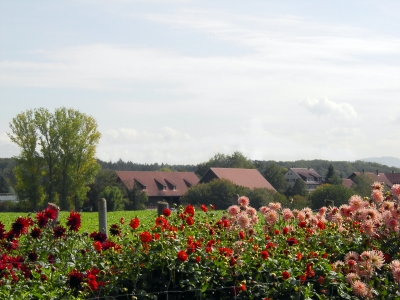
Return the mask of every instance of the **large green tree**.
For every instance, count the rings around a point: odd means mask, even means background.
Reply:
[[[284,175],[287,171],[287,169],[286,168],[277,166],[274,162],[271,164],[267,165],[264,172],[264,176],[268,181],[279,193],[284,194],[287,190],[289,186],[289,184],[284,177]]]
[[[208,162],[204,162],[197,165],[197,169],[196,172],[200,177],[204,175],[211,167],[228,168],[237,168],[254,169],[255,167],[254,163],[240,152],[236,151],[231,155],[227,155],[219,153],[215,154]]]
[[[97,130],[97,124],[93,117],[73,109],[59,108],[52,113],[43,107],[19,113],[10,124],[11,131],[8,135],[12,141],[18,145],[21,151],[17,159],[17,166],[15,170],[17,181],[17,191],[30,201],[32,209],[36,209],[41,205],[43,200],[58,203],[61,209],[67,210],[73,207],[80,207],[82,202],[86,197],[88,186],[93,180],[100,167],[95,158],[96,147],[100,138],[100,134]]]

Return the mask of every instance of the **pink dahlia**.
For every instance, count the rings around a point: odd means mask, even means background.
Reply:
[[[393,195],[399,198],[400,196],[400,184],[394,184],[391,189]]]
[[[365,296],[368,294],[368,289],[366,285],[366,284],[359,280],[356,280],[352,282],[351,285],[353,292],[356,296],[364,297]]]
[[[374,189],[372,192],[371,197],[372,195],[372,197],[375,201],[376,202],[383,202],[384,198],[384,196],[381,190],[377,189]]]
[[[237,219],[238,223],[241,228],[247,228],[250,224],[250,220],[246,213],[241,213],[237,215]]]
[[[247,207],[249,205],[249,201],[250,202],[248,197],[242,196],[240,198],[239,196],[238,203],[239,205],[245,207]]]
[[[240,211],[240,207],[236,205],[234,205],[230,206],[227,210],[229,215],[234,216],[236,216]]]
[[[271,202],[270,204],[269,202],[269,206],[268,204],[269,208],[270,208],[274,210],[280,210],[282,207],[280,203],[278,202]]]

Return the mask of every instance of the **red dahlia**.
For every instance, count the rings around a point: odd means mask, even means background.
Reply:
[[[167,208],[166,207],[163,211],[163,215],[167,217],[169,217],[171,214],[171,210]]]
[[[133,229],[139,228],[138,227],[140,224],[140,222],[138,218],[136,217],[132,219],[131,220],[129,226]]]
[[[68,282],[67,282],[70,288],[75,289],[79,289],[81,286],[81,282],[82,284],[84,280],[84,276],[83,273],[80,272],[75,269],[69,273],[68,278]]]
[[[195,210],[193,206],[191,205],[187,205],[185,209],[184,213],[190,215],[192,217],[194,216]]]
[[[151,241],[152,237],[150,233],[146,231],[142,232],[140,235],[140,239],[143,243],[147,243]]]
[[[79,212],[76,212],[72,211],[67,219],[67,225],[71,231],[78,231],[81,225],[81,216]]]
[[[188,258],[188,254],[184,251],[182,250],[178,252],[177,256],[178,260],[180,260],[182,262],[186,261]]]
[[[290,273],[287,271],[283,271],[282,273],[282,277],[285,281],[286,280],[290,278]]]
[[[111,235],[115,236],[119,236],[121,233],[121,228],[116,224],[112,224],[110,227],[110,231]]]
[[[40,237],[42,234],[42,230],[39,228],[36,227],[32,229],[31,233],[31,237],[35,239],[41,238]]]
[[[58,226],[53,228],[53,233],[55,238],[60,238],[65,236],[66,228],[65,228],[62,226]]]
[[[194,219],[191,217],[187,217],[186,220],[187,225],[191,226],[192,225],[194,224]]]
[[[47,224],[49,219],[45,212],[39,212],[36,214],[36,218],[38,222],[38,226],[41,228],[45,227]]]
[[[269,255],[267,251],[264,250],[260,252],[261,257],[265,260],[266,259],[270,256]]]
[[[94,241],[98,241],[102,243],[106,241],[107,239],[107,235],[103,233],[99,232],[94,232],[90,234],[89,237],[93,239]]]
[[[291,237],[287,239],[287,242],[289,246],[294,246],[292,245],[298,244],[298,240],[296,238],[292,237]]]
[[[28,256],[29,260],[33,262],[37,261],[38,257],[38,254],[34,251],[30,251],[28,254]]]
[[[18,217],[12,225],[11,225],[13,236],[18,237],[22,234],[23,234],[27,233],[28,229],[28,227],[31,223],[31,219],[29,217],[25,218],[21,217]]]

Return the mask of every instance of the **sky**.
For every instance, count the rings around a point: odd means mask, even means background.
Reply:
[[[250,159],[283,161],[321,159],[336,161],[353,161],[368,157],[392,156],[399,157],[400,140],[396,135],[400,129],[400,1],[316,1],[298,0],[276,1],[263,0],[243,1],[230,0],[210,1],[148,0],[10,1],[0,0],[0,157],[18,156],[20,150],[8,138],[9,124],[18,114],[30,109],[44,107],[51,111],[60,107],[74,108],[95,118],[102,136],[97,148],[97,158],[107,161],[125,160],[138,163],[195,164],[207,161],[217,153],[230,154],[238,150]]]

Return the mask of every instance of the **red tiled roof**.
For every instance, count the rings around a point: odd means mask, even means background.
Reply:
[[[235,184],[246,187],[251,189],[258,188],[266,188],[275,191],[275,188],[262,176],[258,170],[254,169],[229,168],[228,168],[211,168],[203,177],[200,182],[206,177],[207,173],[211,172],[215,174],[217,178],[222,179],[226,179],[231,181]]]
[[[354,185],[356,184],[350,179],[348,177],[347,179],[343,179],[342,181],[342,185],[346,187],[346,188],[350,188]]]
[[[353,174],[348,177],[354,177],[354,175],[365,175],[372,179],[375,182],[381,182],[385,183],[387,187],[390,187],[394,184],[388,179],[387,175],[394,175],[396,174],[389,173],[385,173],[367,172],[353,172]]]
[[[386,178],[393,184],[400,184],[400,173],[385,173]]]
[[[199,181],[198,177],[196,176],[194,172],[164,172],[142,171],[115,171],[120,180],[124,183],[127,188],[132,188],[135,181],[141,185],[146,187],[146,194],[148,197],[155,196],[182,196],[191,185],[196,185]],[[177,189],[173,190],[174,185]]]

